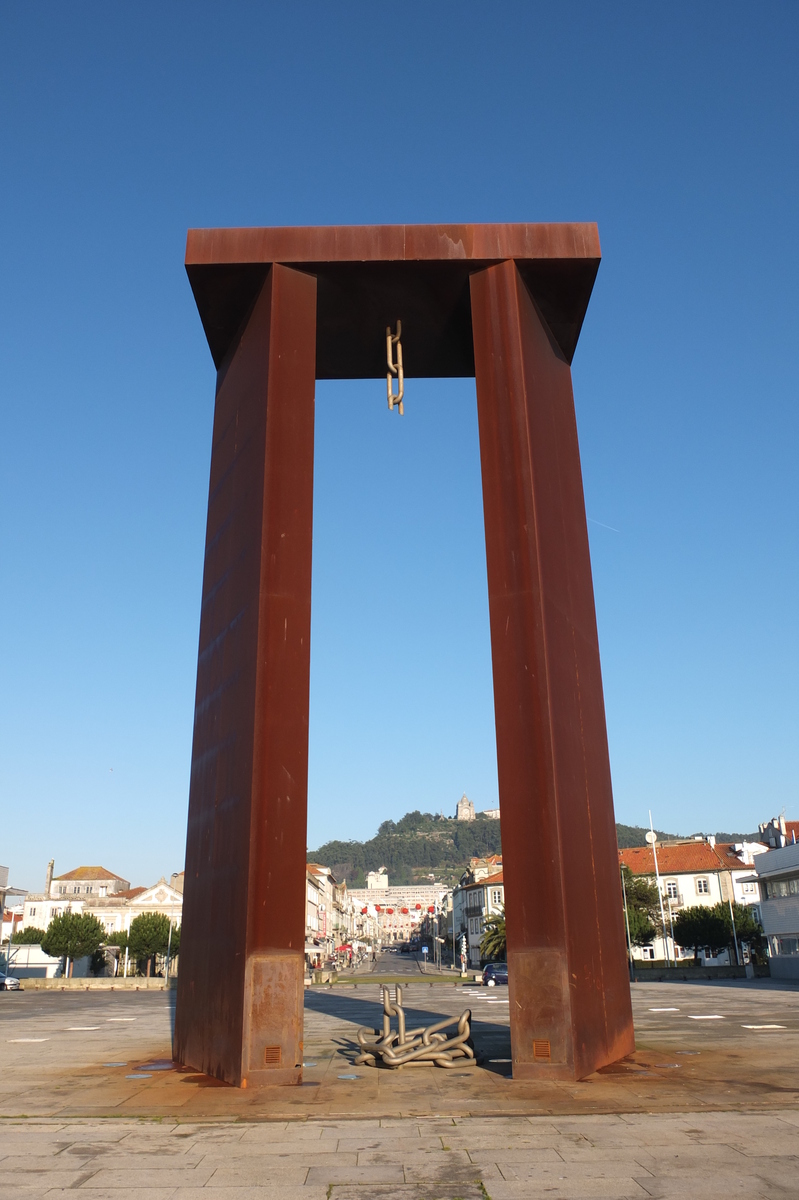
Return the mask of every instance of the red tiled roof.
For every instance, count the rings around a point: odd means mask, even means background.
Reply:
[[[132,889],[115,893],[106,898],[113,900],[120,899],[131,899],[135,898],[149,889],[142,887],[136,887]]]
[[[68,873],[55,877],[55,881],[106,880],[121,880],[121,877],[100,866],[82,866]]]
[[[792,842],[792,835],[795,835],[797,841],[799,841],[799,821],[786,821],[785,820],[786,834],[788,842]]]
[[[504,877],[502,872],[485,877],[477,881],[463,885],[463,889],[470,888],[481,888],[485,886],[491,886],[499,884],[504,884]]]
[[[710,845],[706,841],[672,846],[665,845],[657,847],[658,868],[661,875],[672,874],[719,871],[722,867],[719,859]],[[619,863],[627,867],[635,875],[655,875],[654,857],[651,846],[625,848],[619,850]]]
[[[736,854],[732,843],[720,843],[713,847],[708,842],[692,842],[678,845],[657,845],[658,868],[661,875],[704,872],[712,873],[722,870],[735,870],[752,871],[752,865],[744,863]],[[635,874],[655,875],[655,868],[652,847],[647,846],[619,849],[619,862]]]

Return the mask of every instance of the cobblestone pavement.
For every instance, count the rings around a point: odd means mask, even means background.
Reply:
[[[77,1122],[5,1122],[0,1130],[0,1198],[67,1197],[79,1192],[89,1200],[355,1200],[513,1200],[523,1197],[693,1198],[745,1196],[773,1200],[796,1196],[799,1159],[799,1112],[775,1110],[767,1114],[728,1113],[498,1118],[364,1119],[333,1121],[186,1124],[120,1120]]]

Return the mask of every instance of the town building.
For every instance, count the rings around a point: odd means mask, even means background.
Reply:
[[[385,869],[381,867],[381,873],[386,882],[378,887],[352,888],[349,893],[354,904],[356,918],[373,922],[377,942],[381,945],[407,942],[419,932],[425,914],[434,915],[447,911],[449,890],[442,884],[411,884],[403,886],[390,887]]]
[[[485,930],[486,920],[504,911],[504,880],[500,857],[492,872],[485,871],[485,860],[473,859],[471,868],[462,881],[453,891],[452,897],[453,911],[453,925],[456,941],[466,936],[467,946],[467,966],[471,969],[479,968],[482,963],[480,946]]]
[[[632,946],[633,958],[641,960],[663,960],[676,961],[684,957],[693,957],[693,951],[685,950],[675,943],[671,932],[674,918],[683,908],[699,905],[711,907],[721,902],[729,902],[753,906],[753,916],[760,921],[760,891],[752,871],[756,858],[767,851],[767,847],[759,842],[717,843],[712,835],[704,837],[666,842],[657,842],[655,846],[667,936],[655,938],[647,947]],[[619,849],[619,862],[635,876],[656,878],[655,856],[651,845]],[[715,958],[702,952],[702,962],[716,965],[727,965],[730,961],[728,951],[723,951]]]
[[[759,825],[760,840],[769,848],[782,848],[790,844],[796,844],[799,832],[799,821],[788,821],[781,815]]]
[[[306,869],[306,954],[312,965],[319,965],[327,959],[331,958],[340,947],[351,945],[356,932],[355,907],[345,881],[339,883],[329,868],[316,863],[307,863]],[[312,923],[316,922],[315,931]]]
[[[53,861],[48,866],[48,871],[45,892],[50,898],[59,899],[63,897],[81,896],[104,897],[130,890],[130,882],[101,867],[84,866],[57,877],[52,877]]]
[[[755,864],[757,882],[760,892],[760,918],[768,943],[770,972],[774,978],[799,979],[799,842],[792,839],[782,845],[758,855]],[[780,832],[785,836],[785,829]]]
[[[484,809],[481,815],[486,818],[491,819],[500,820],[500,808]]]
[[[467,873],[460,882],[475,882],[497,872],[502,867],[502,854],[498,855],[494,854],[486,857],[474,857],[470,859],[470,864]]]
[[[66,912],[90,913],[98,918],[109,934],[129,931],[132,920],[143,912],[163,913],[176,927],[181,924],[183,893],[163,878],[150,887],[131,888],[129,881],[101,867],[80,867],[59,877],[53,877],[53,861],[48,866],[45,893],[27,893],[24,902],[21,929],[32,927],[45,930],[53,918]]]

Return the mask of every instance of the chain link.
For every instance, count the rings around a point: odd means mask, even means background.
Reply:
[[[390,326],[386,328],[387,364],[387,391],[388,407],[391,412],[397,404],[400,415],[404,415],[404,407],[403,403],[404,387],[403,359],[401,341],[401,321],[398,320],[396,326],[396,334],[392,334]],[[395,395],[393,388],[393,381],[396,377],[398,389]],[[396,360],[393,352],[396,346]]]

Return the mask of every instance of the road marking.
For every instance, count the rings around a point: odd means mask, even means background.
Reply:
[[[110,1022],[133,1022],[138,1018],[133,1017],[131,1018],[108,1018],[107,1021]]]
[[[67,1027],[67,1031],[85,1031],[98,1030],[102,1028],[99,1026],[93,1026],[91,1027]]]
[[[700,1020],[709,1020],[724,1019],[724,1017],[720,1015],[689,1015],[687,1019]]]
[[[40,1043],[49,1040],[49,1038],[39,1038],[21,1037],[23,1038],[7,1039],[8,1042],[17,1043]]]
[[[652,1012],[676,1012],[680,1011],[679,1008],[673,1007],[658,1007],[654,1008],[650,1008],[649,1011]]]
[[[786,1026],[774,1024],[752,1025],[745,1024],[740,1027],[751,1030],[781,1030],[786,1028]]]

